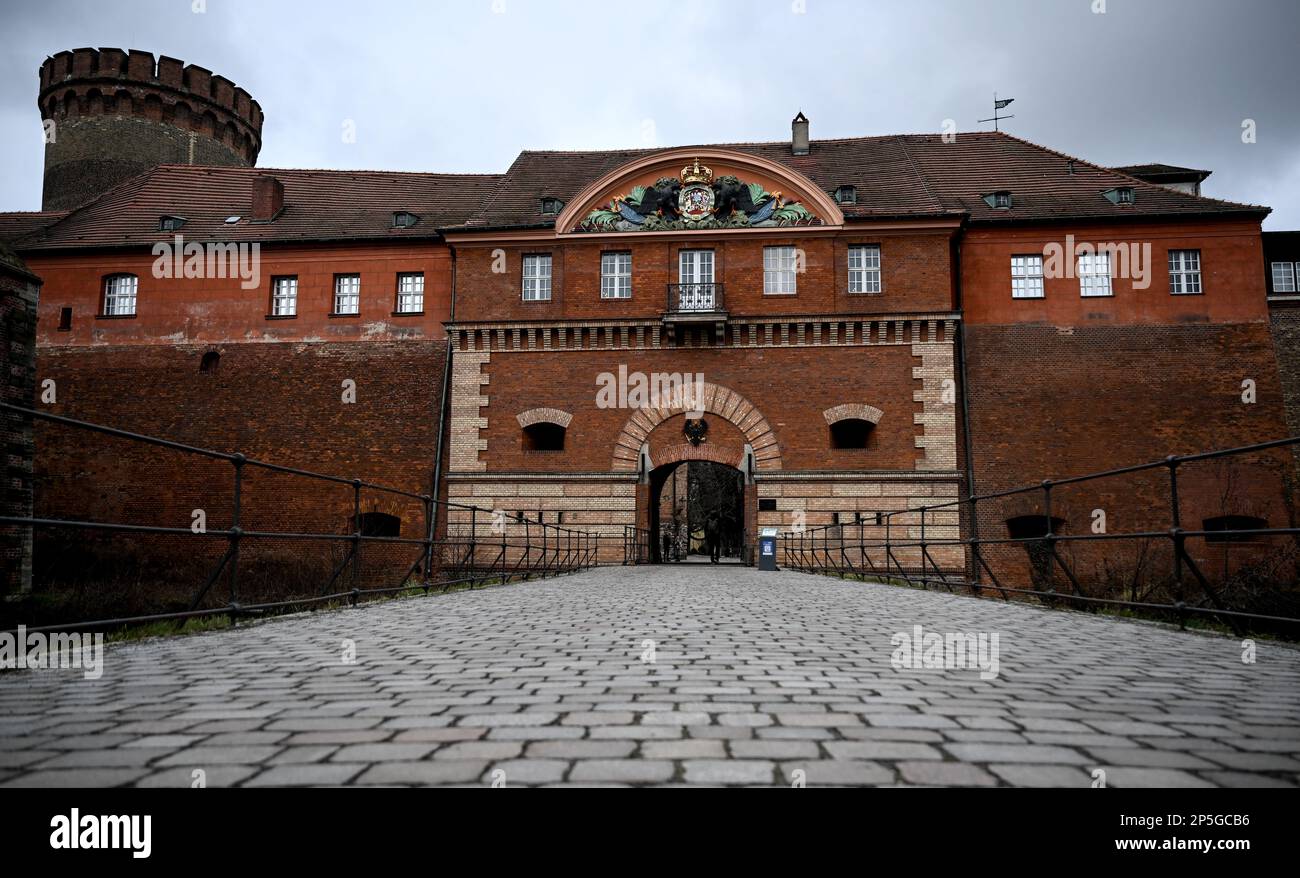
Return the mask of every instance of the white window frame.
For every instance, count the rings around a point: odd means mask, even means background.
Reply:
[[[422,313],[424,309],[424,272],[405,272],[397,274],[397,290],[396,311],[400,314],[407,314]]]
[[[795,295],[797,291],[797,275],[798,255],[797,248],[792,245],[765,246],[763,250],[764,270],[764,295]]]
[[[714,251],[710,249],[681,249],[679,253],[679,284],[711,284],[715,282],[715,266]]]
[[[102,306],[102,316],[132,316],[136,314],[138,294],[138,276],[130,274],[116,274],[105,277]]]
[[[528,254],[523,256],[522,273],[522,301],[550,301],[552,292],[552,254]]]
[[[1044,270],[1044,260],[1041,254],[1011,255],[1011,293],[1013,299],[1045,299]]]
[[[281,317],[291,317],[297,315],[296,307],[298,292],[298,276],[280,276],[272,279],[272,316]]]
[[[1091,254],[1082,254],[1077,257],[1076,274],[1079,280],[1081,297],[1113,297],[1110,254],[1107,250]]]
[[[852,294],[877,294],[882,292],[881,255],[879,245],[851,245],[848,249],[847,259],[848,273],[848,292]]]
[[[359,315],[360,309],[361,278],[359,274],[340,274],[335,276],[333,315]]]
[[[1201,254],[1199,249],[1178,249],[1168,251],[1170,290],[1171,295],[1198,295],[1203,293],[1201,262]]]
[[[617,251],[601,253],[601,299],[630,299],[632,295],[632,254],[628,251]]]
[[[715,269],[716,265],[715,252],[711,249],[681,249],[679,253],[679,284],[676,306],[677,310],[689,312],[712,311],[718,309],[718,297],[715,282]]]
[[[1271,267],[1273,293],[1296,293],[1296,271],[1297,265],[1290,262],[1272,262]]]

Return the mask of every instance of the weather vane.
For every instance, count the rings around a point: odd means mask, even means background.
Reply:
[[[1015,118],[1014,115],[999,116],[998,111],[1006,107],[1015,100],[1014,98],[1002,99],[998,99],[996,91],[994,94],[994,115],[990,118],[978,120],[979,123],[993,121],[995,125],[995,131],[999,130],[998,122],[1003,119]]]

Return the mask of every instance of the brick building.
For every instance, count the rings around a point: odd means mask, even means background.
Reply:
[[[789,140],[644,150],[522,153],[503,175],[408,174],[169,164],[155,165],[68,210],[0,219],[24,227],[14,246],[44,283],[38,318],[39,375],[57,380],[58,411],[139,431],[396,485],[618,537],[629,525],[646,529],[657,546],[666,486],[679,486],[682,463],[715,464],[740,473],[744,534],[769,526],[851,524],[867,538],[884,534],[879,515],[1017,485],[1288,435],[1262,264],[1261,223],[1268,209],[1200,197],[1199,182],[1103,168],[999,132],[810,140],[808,119],[797,116]],[[138,508],[74,483],[61,468],[80,467],[111,483],[123,458],[51,435],[37,464],[53,506],[168,517],[190,509],[211,483],[198,473],[166,471],[170,493]],[[1248,463],[1230,499],[1208,478],[1187,485],[1182,526],[1195,528],[1230,504],[1278,526],[1291,521],[1293,490],[1280,482],[1278,457]],[[1095,508],[1113,509],[1125,529],[1156,523],[1157,486],[1068,493],[1051,513],[1062,533],[1085,529]],[[927,519],[930,538],[1008,532],[1045,514],[1033,501],[1015,500],[962,523],[954,511]],[[349,528],[349,497],[285,498],[276,515]],[[98,105],[42,68],[42,97],[77,119]],[[213,277],[212,247],[235,253],[235,269]],[[454,511],[444,525],[463,531],[492,524]],[[225,138],[254,160],[252,132],[237,128]],[[959,549],[936,547],[936,561],[954,569],[966,563]],[[400,518],[403,535],[419,525],[409,510],[380,510]],[[355,402],[341,402],[339,387],[355,382]],[[191,273],[185,245],[201,248]]]
[[[1285,394],[1288,427],[1293,435],[1300,434],[1300,282],[1300,231],[1263,232],[1263,250],[1265,279],[1274,341]]]
[[[0,402],[31,409],[36,404],[36,312],[41,282],[4,242],[0,239],[0,376]],[[3,444],[4,462],[4,499],[0,514],[21,517],[30,516],[33,511],[33,460],[34,444],[33,425],[29,416],[5,411],[0,413],[0,440]],[[32,533],[29,527],[0,524],[0,556],[3,560],[3,577],[0,581],[0,595],[30,591],[32,583]]]

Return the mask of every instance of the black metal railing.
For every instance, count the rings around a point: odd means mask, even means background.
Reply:
[[[1189,455],[898,510],[855,521],[784,531],[778,554],[784,567],[805,572],[1032,600],[1048,604],[1131,612],[1174,620],[1184,626],[1192,618],[1213,619],[1241,634],[1247,622],[1259,629],[1300,633],[1300,533],[1297,523],[1297,436],[1286,439]],[[1268,506],[1287,526],[1267,526],[1267,517],[1228,515],[1203,518],[1201,528],[1182,527],[1189,511],[1221,513],[1253,504]],[[1126,490],[1108,484],[1062,503],[1065,493],[1119,477],[1131,480]],[[1109,530],[1108,522],[1142,522],[1135,528]],[[1128,496],[1128,505],[1107,510],[1105,497],[1114,501]],[[1069,528],[1061,516],[1066,505],[1077,518]],[[1200,466],[1194,487],[1186,474]]]
[[[651,535],[648,529],[628,525],[623,528],[623,565],[636,565],[650,563],[652,559],[651,550]]]
[[[31,419],[48,423],[37,445],[62,443],[77,450],[77,464],[52,474],[36,466],[36,510],[30,515],[0,515],[0,538],[9,550],[24,540],[33,546],[33,593],[13,595],[0,608],[0,631],[15,628],[22,613],[43,612],[26,630],[120,627],[220,615],[234,618],[390,595],[551,577],[620,561],[619,533],[578,529],[359,479],[328,475],[2,403],[7,420]],[[86,510],[103,495],[112,495],[115,520]],[[415,535],[402,536],[402,516],[416,524]],[[191,509],[190,495],[203,497],[203,507]],[[180,460],[157,461],[154,455],[179,454]],[[66,428],[76,434],[55,437],[48,432]],[[75,615],[78,608],[91,608],[89,619]],[[278,520],[298,527],[271,527]],[[173,472],[176,483],[158,477]]]
[[[712,313],[724,311],[723,296],[723,283],[702,282],[700,283],[680,283],[667,285],[667,311],[671,314]]]

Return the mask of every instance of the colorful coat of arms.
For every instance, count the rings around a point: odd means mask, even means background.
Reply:
[[[730,174],[714,179],[711,169],[696,161],[683,169],[679,178],[662,177],[651,187],[635,186],[626,194],[616,196],[605,206],[593,209],[577,227],[577,231],[611,231],[703,229],[813,225],[819,220],[797,201],[786,201],[781,192],[768,192],[758,183],[745,183]]]

